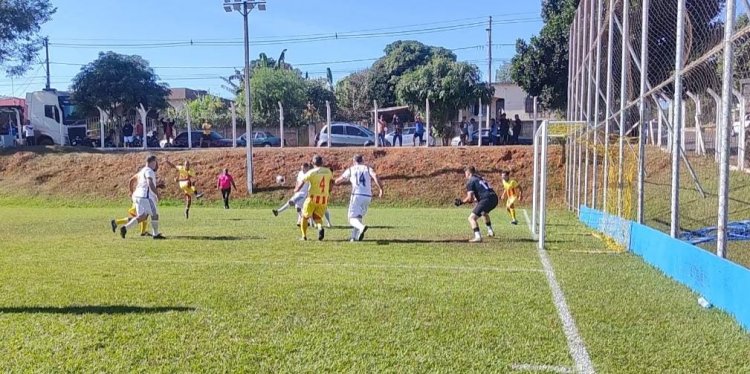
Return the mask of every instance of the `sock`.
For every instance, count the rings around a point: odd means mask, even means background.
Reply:
[[[365,225],[363,224],[359,218],[350,218],[350,225],[360,232],[363,230],[364,230]]]
[[[514,208],[510,208],[509,210],[511,217],[513,221],[517,221],[516,216],[516,210]]]
[[[147,222],[145,221],[141,222],[139,224],[140,233],[142,234],[146,233],[147,229]]]
[[[130,219],[131,218],[123,218],[119,219],[116,219],[115,222],[118,226],[122,225],[127,224]]]
[[[326,210],[324,216],[325,214],[325,219],[327,224],[330,225],[331,225],[330,216],[330,214],[328,210]]]
[[[480,230],[478,227],[473,229],[474,233],[474,237],[478,239],[481,238]]]
[[[322,219],[314,220],[316,229],[319,231],[323,229]]]
[[[308,223],[308,219],[307,219],[303,217],[300,227],[302,234],[303,238],[307,238]]]
[[[153,236],[156,236],[160,234],[159,229],[159,221],[157,220],[153,220],[152,218],[151,222],[152,232]],[[145,223],[144,221],[144,225],[145,227]]]
[[[138,222],[137,218],[131,218],[127,223],[125,226],[125,227],[128,231],[132,229]]]
[[[190,188],[190,189],[194,195],[197,194],[197,188],[196,190],[195,186],[191,185]]]
[[[276,210],[280,213],[284,211],[290,207],[290,206],[289,202],[287,202],[278,209]],[[299,211],[298,214],[299,216]]]
[[[494,233],[494,231],[492,227],[491,223],[487,223],[487,229],[489,233]]]

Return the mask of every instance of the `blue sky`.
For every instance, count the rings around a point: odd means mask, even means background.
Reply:
[[[315,77],[324,76],[326,67],[331,67],[336,81],[354,71],[371,66],[372,59],[382,56],[384,45],[399,39],[417,40],[427,44],[455,49],[459,59],[477,64],[487,74],[487,17],[493,15],[493,50],[494,68],[514,55],[513,44],[517,38],[527,39],[538,32],[542,25],[540,16],[541,0],[475,0],[463,2],[416,0],[382,0],[378,1],[348,0],[309,1],[297,0],[268,0],[268,10],[264,12],[252,11],[250,19],[251,59],[263,52],[274,59],[286,48],[286,61]],[[242,18],[238,13],[228,14],[223,9],[221,0],[51,0],[58,10],[51,21],[43,26],[42,34],[49,35],[52,87],[67,90],[71,79],[80,69],[80,65],[94,60],[99,52],[110,50],[120,53],[140,55],[149,61],[159,76],[172,87],[187,87],[207,90],[222,96],[231,96],[221,87],[222,81],[217,77],[231,75],[233,68],[243,66]],[[0,83],[0,95],[23,96],[27,93],[44,87],[44,67],[39,64],[23,77],[11,79],[4,77]]]

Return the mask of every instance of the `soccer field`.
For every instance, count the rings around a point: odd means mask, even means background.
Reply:
[[[46,208],[0,207],[0,248],[0,371],[60,372],[199,371],[298,372],[507,372],[520,371],[575,372],[583,354],[568,347],[575,338],[564,323],[541,259],[548,255],[571,316],[591,364],[597,372],[750,372],[750,337],[727,314],[698,307],[696,296],[630,255],[606,253],[606,247],[566,213],[551,213],[548,253],[537,252],[522,213],[519,227],[508,224],[504,212],[493,215],[498,237],[477,245],[466,243],[470,233],[466,219],[468,209],[385,209],[374,205],[367,221],[372,226],[365,243],[348,243],[349,228],[341,226],[328,230],[325,242],[299,242],[292,211],[274,219],[269,209],[223,210],[198,206],[186,221],[179,207],[162,207],[161,227],[169,241],[129,236],[125,241],[109,230],[109,219],[125,214],[125,208]],[[345,224],[345,209],[332,210],[334,225]]]

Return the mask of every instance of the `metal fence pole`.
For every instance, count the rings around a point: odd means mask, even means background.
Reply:
[[[547,133],[548,121],[543,121],[541,131],[541,148],[540,183],[539,192],[540,190],[539,203],[539,218],[538,249],[543,250],[546,236],[546,199],[547,171],[547,140],[548,131]]]
[[[192,149],[192,129],[191,118],[189,109],[185,106],[186,120],[187,129],[188,147],[190,149]]]
[[[682,102],[683,86],[682,72],[684,67],[685,14],[685,10],[686,0],[678,0],[677,7],[676,51],[675,60],[675,75],[674,112],[672,144],[673,153],[672,158],[671,205],[671,220],[670,235],[674,238],[678,238],[680,225],[679,218],[680,159],[680,152],[683,123],[682,112],[683,106]]]
[[[232,133],[233,143],[232,141],[233,147],[234,148],[238,147],[237,146],[237,120],[235,104],[236,103],[232,102],[230,104],[231,117]],[[247,134],[246,137],[247,139]]]
[[[595,29],[595,18],[593,10],[594,0],[586,0],[587,2],[589,28],[588,35],[588,40],[586,44],[587,52],[587,58],[586,89],[586,125],[584,129],[585,133],[585,141],[584,184],[583,188],[584,202],[584,206],[590,206],[589,193],[589,180],[590,158],[590,133],[589,129],[592,122],[592,114],[593,106],[591,101],[593,92],[592,77],[591,78],[593,63],[593,37]]]
[[[623,210],[624,168],[625,127],[627,118],[626,111],[628,96],[628,89],[629,57],[630,26],[629,17],[630,0],[622,0],[622,10],[621,61],[620,110],[619,139],[618,146],[618,167],[617,202],[617,216],[624,217]]]
[[[721,150],[719,167],[718,212],[718,225],[717,246],[716,253],[718,257],[726,258],[727,252],[727,231],[729,192],[729,178],[730,144],[729,140],[732,129],[732,113],[731,108],[732,100],[733,78],[733,68],[734,46],[731,40],[734,31],[735,15],[736,11],[735,4],[735,0],[727,0],[727,11],[724,35],[724,54],[722,79],[723,83],[722,90],[722,114],[720,126],[721,141],[720,144]]]
[[[283,148],[285,144],[284,123],[285,118],[284,117],[284,110],[283,105],[281,101],[278,102],[278,103],[280,119],[280,136],[279,134],[280,142],[280,148]]]
[[[599,90],[601,83],[601,43],[603,27],[602,19],[603,15],[603,4],[604,0],[598,0],[597,11],[597,27],[596,64],[595,83],[596,89],[593,122],[594,129],[593,136],[593,162],[592,185],[592,194],[591,207],[596,209],[598,192],[597,188],[598,162],[598,130],[596,130],[599,124],[600,104]]]
[[[533,176],[532,215],[532,231],[535,235],[538,232],[536,224],[537,218],[538,196],[539,192],[538,180],[539,173],[539,134],[535,125],[533,133],[532,138],[534,154],[533,159]],[[535,124],[536,126],[536,117],[535,119]]]
[[[603,189],[602,212],[608,213],[608,208],[607,204],[609,185],[609,145],[610,141],[609,137],[611,116],[613,115],[612,110],[612,105],[614,105],[613,96],[613,81],[612,77],[613,71],[614,14],[614,10],[615,0],[609,0],[609,19],[607,65],[607,81],[606,98],[605,121],[604,157],[603,174]]]
[[[332,132],[331,125],[331,110],[330,103],[327,99],[326,102],[326,118],[327,140],[327,145],[326,143],[327,148],[330,148],[332,144],[331,137]]]
[[[649,20],[650,0],[642,0],[642,15],[641,38],[641,74],[640,79],[639,116],[640,124],[638,154],[638,160],[637,215],[636,219],[639,224],[643,224],[644,220],[644,204],[645,162],[646,157],[645,150],[645,142],[644,133],[648,115],[646,101],[646,96],[648,80],[649,53],[648,46]],[[654,139],[652,134],[651,139]]]

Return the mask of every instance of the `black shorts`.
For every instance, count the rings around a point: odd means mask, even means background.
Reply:
[[[489,214],[493,210],[498,206],[499,201],[497,195],[491,195],[491,196],[483,199],[478,202],[471,212],[477,216],[481,216]]]

